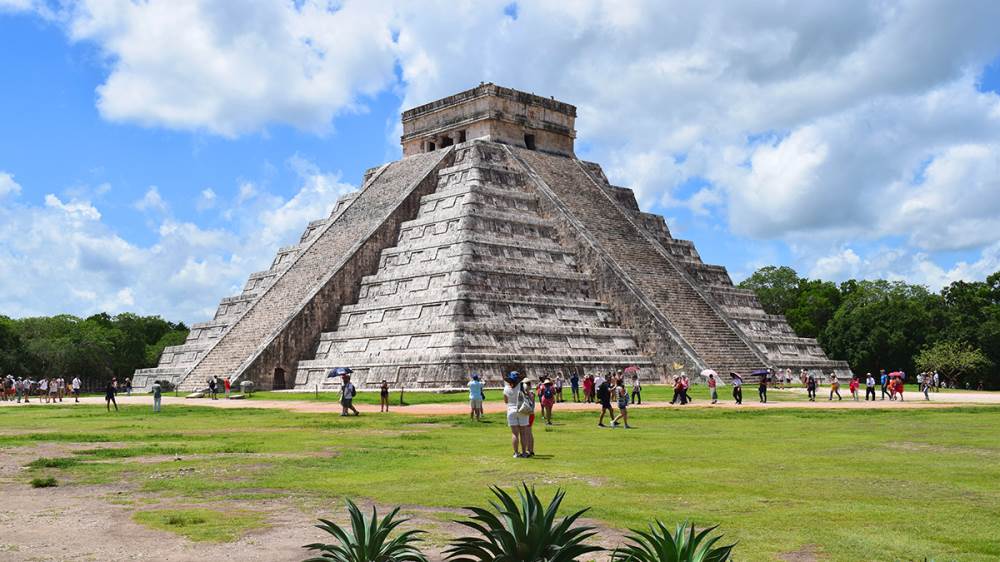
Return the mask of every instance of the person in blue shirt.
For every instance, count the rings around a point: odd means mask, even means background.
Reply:
[[[482,411],[483,413],[484,387],[479,374],[472,374],[472,380],[468,383],[470,406],[470,419],[474,419],[481,422]]]
[[[881,400],[885,400],[885,398],[888,393],[888,376],[883,368],[880,372]]]
[[[580,402],[579,394],[579,390],[580,380],[579,376],[575,371],[571,375],[570,380],[572,395],[574,402]]]

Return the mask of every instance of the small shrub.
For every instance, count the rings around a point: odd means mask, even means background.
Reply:
[[[365,517],[359,508],[350,500],[346,500],[351,522],[350,532],[330,521],[323,519],[317,527],[336,537],[338,544],[313,543],[302,547],[323,553],[319,556],[310,558],[304,562],[427,562],[426,558],[414,545],[422,540],[417,537],[425,531],[413,530],[401,533],[390,541],[388,536],[408,519],[396,519],[399,508],[394,509],[380,521],[373,506],[371,519]]]
[[[696,534],[694,526],[684,522],[678,524],[673,533],[658,519],[654,524],[650,524],[648,532],[632,529],[632,534],[626,537],[627,544],[613,553],[612,562],[727,562],[736,543],[716,548],[716,544],[723,536],[708,537],[718,527],[710,527]]]
[[[455,540],[445,552],[449,560],[460,562],[484,562],[497,560],[520,561],[568,562],[580,559],[586,554],[604,551],[601,547],[585,544],[586,540],[595,535],[594,527],[573,525],[588,510],[580,510],[556,522],[555,518],[565,493],[559,489],[548,506],[544,508],[534,489],[523,483],[518,491],[519,503],[498,487],[490,487],[499,502],[489,502],[497,514],[479,507],[467,507],[473,514],[471,521],[457,521],[478,532],[480,536],[463,537]]]
[[[80,460],[73,458],[66,457],[58,458],[50,458],[42,457],[33,461],[26,466],[33,469],[46,468],[53,468],[64,469],[79,464]]]
[[[57,487],[58,485],[57,480],[53,477],[39,477],[31,480],[31,484],[33,488],[40,488]]]

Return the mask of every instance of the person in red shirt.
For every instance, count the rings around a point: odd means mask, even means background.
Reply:
[[[859,381],[858,376],[854,375],[851,380],[849,384],[849,389],[854,401],[858,401],[859,399],[858,393],[859,385]]]
[[[585,403],[594,403],[594,379],[592,375],[586,375],[583,383],[585,399]]]
[[[224,388],[225,396],[227,399],[230,397],[231,383],[230,378],[226,377],[223,382],[224,384]]]

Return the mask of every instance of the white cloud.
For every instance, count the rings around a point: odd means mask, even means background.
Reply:
[[[137,210],[144,211],[155,211],[159,213],[164,214],[168,212],[168,206],[166,202],[159,193],[157,186],[150,186],[141,200],[136,201],[133,205]]]
[[[14,179],[12,175],[6,172],[0,171],[0,200],[9,195],[14,196],[19,194],[22,188]]]
[[[0,205],[0,312],[15,316],[66,313],[85,315],[103,311],[115,313],[125,311],[165,315],[190,322],[210,319],[221,297],[239,292],[251,272],[267,268],[279,246],[296,243],[307,222],[330,214],[338,196],[351,190],[352,186],[339,182],[339,174],[325,174],[304,160],[299,163],[315,174],[300,176],[296,194],[288,199],[256,190],[253,199],[233,201],[233,215],[240,219],[226,228],[207,228],[167,216],[155,226],[155,239],[150,245],[140,245],[122,238],[89,200],[64,201],[54,194],[46,195],[44,206],[16,200]]]
[[[311,131],[326,131],[337,113],[360,110],[359,100],[392,84],[394,60],[387,7],[380,2],[347,1],[339,5],[323,1],[234,3],[205,0],[176,1],[83,0],[68,7],[64,14],[72,40],[96,42],[109,62],[110,74],[98,88],[98,109],[106,119],[233,136],[257,130],[270,123],[287,123]]]
[[[200,192],[196,205],[196,209],[199,211],[203,211],[211,209],[215,207],[217,202],[217,194],[210,187]]]

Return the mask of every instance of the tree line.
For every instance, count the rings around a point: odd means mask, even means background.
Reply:
[[[157,316],[141,316],[130,313],[112,315],[101,313],[83,319],[70,315],[14,319],[0,315],[0,375],[11,375],[30,378],[34,380],[44,377],[62,377],[69,380],[78,375],[92,386],[101,384],[112,377],[130,377],[137,368],[155,367],[165,346],[183,344],[189,329],[182,323],[169,322]]]
[[[878,369],[903,370],[909,373],[936,370],[958,386],[976,388],[981,381],[989,388],[1000,388],[1000,279],[1000,271],[981,282],[956,281],[935,294],[923,286],[884,280],[850,280],[840,283],[800,277],[792,268],[769,266],[758,270],[738,286],[754,291],[766,312],[785,316],[798,336],[816,338],[829,357],[847,361],[854,372],[862,375],[867,372],[878,373]]]

